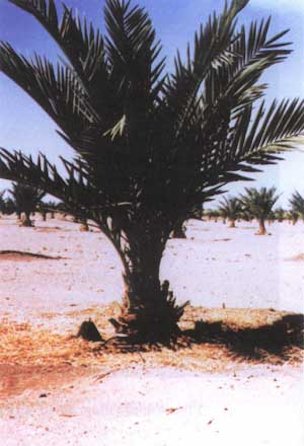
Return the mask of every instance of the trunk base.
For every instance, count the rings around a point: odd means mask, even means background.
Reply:
[[[23,218],[22,220],[21,218],[20,225],[20,226],[25,227],[32,227],[34,226],[33,222],[29,219],[27,218]]]
[[[259,230],[254,234],[257,235],[267,235],[266,227],[265,226],[265,221],[263,220],[261,220],[257,223],[259,223]]]
[[[117,319],[110,319],[111,324],[113,325],[117,333],[125,335],[130,344],[153,343],[158,343],[169,344],[176,341],[177,337],[182,333],[178,326],[178,322],[183,315],[184,309],[188,302],[180,306],[176,305],[176,302],[172,292],[169,291],[169,283],[165,281],[161,289],[161,298],[156,302],[147,302],[141,305],[129,307],[122,307],[121,314]]]
[[[183,227],[178,227],[177,229],[176,227],[172,233],[172,238],[182,239],[186,239],[186,237],[185,228]]]

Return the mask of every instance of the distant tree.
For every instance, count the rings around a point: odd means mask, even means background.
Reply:
[[[294,225],[298,222],[299,217],[298,213],[292,210],[289,210],[287,213],[287,218],[290,224],[291,222],[293,226]]]
[[[0,212],[4,215],[10,215],[14,213],[15,211],[15,206],[13,200],[9,197],[3,197],[3,195],[1,200],[0,198]]]
[[[42,199],[45,194],[42,190],[31,186],[20,183],[13,183],[12,188],[9,192],[11,194],[16,213],[21,221],[22,226],[32,226],[32,222],[30,218],[32,212],[37,211]],[[21,217],[23,213],[23,218]]]
[[[273,214],[273,219],[276,220],[281,223],[282,222],[283,222],[286,216],[286,211],[281,207],[277,207],[279,208],[274,209]]]
[[[291,212],[294,214],[292,215],[296,215],[304,221],[304,197],[297,191],[293,193],[291,198],[289,201],[289,202],[291,206]]]
[[[57,203],[54,201],[48,201],[44,203],[46,204],[45,205],[48,213],[49,211],[50,215],[50,218],[53,219],[55,218],[55,214],[58,210],[58,203]]]
[[[274,187],[267,189],[265,186],[260,189],[252,188],[245,188],[246,193],[240,197],[242,203],[246,211],[255,218],[256,218],[259,224],[259,231],[256,233],[259,235],[266,235],[265,221],[270,217],[272,213],[272,209],[279,197],[276,193],[276,188]]]
[[[40,202],[37,206],[36,210],[41,214],[43,221],[46,221],[47,217],[47,210],[44,203],[42,202]]]
[[[219,210],[217,209],[206,209],[204,212],[204,216],[206,216],[209,221],[215,220],[213,221],[217,222],[218,220],[218,219],[221,215]]]
[[[49,200],[47,201],[44,200],[40,202],[37,208],[38,212],[40,212],[42,216],[43,220],[46,220],[47,214],[50,214],[50,218],[52,219],[55,217],[55,213],[58,209],[58,204],[60,204],[52,200]]]
[[[224,197],[220,203],[219,204],[219,209],[220,214],[224,219],[228,219],[229,223],[230,222],[229,226],[230,228],[234,228],[236,227],[235,223],[242,215],[242,204],[240,200],[238,198],[234,197]]]
[[[6,41],[0,45],[0,70],[32,97],[56,123],[62,136],[75,151],[75,158],[72,162],[63,160],[67,175],[62,174],[42,155],[35,161],[21,152],[0,151],[0,176],[41,188],[64,203],[70,213],[95,222],[113,244],[123,264],[126,293],[119,318],[112,322],[118,332],[123,332],[131,342],[166,342],[179,334],[178,322],[185,307],[177,304],[167,282],[160,283],[160,263],[169,237],[178,223],[187,219],[191,210],[216,194],[227,183],[245,178],[237,172],[255,173],[257,165],[271,164],[279,160],[279,153],[289,147],[304,129],[304,102],[298,99],[268,105],[262,100],[266,87],[260,79],[265,70],[284,60],[291,51],[283,38],[285,31],[270,36],[270,20],[252,23],[245,27],[237,27],[237,16],[250,0],[232,0],[226,3],[222,12],[212,14],[206,24],[196,31],[193,48],[189,47],[184,61],[178,51],[172,74],[165,72],[165,61],[161,56],[161,47],[147,12],[142,8],[124,0],[105,0],[105,37],[88,22],[80,19],[68,8],[57,9],[55,0],[9,0],[24,11],[33,15],[62,49],[64,60],[56,65],[45,57],[28,58],[19,54]]]

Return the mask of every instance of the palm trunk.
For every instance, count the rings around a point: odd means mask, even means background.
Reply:
[[[175,226],[172,235],[173,238],[185,239],[186,237],[185,228],[183,222],[184,221],[179,221]]]
[[[32,222],[30,218],[31,213],[29,212],[24,212],[24,215],[21,221],[21,226],[28,227],[29,227],[33,226]]]
[[[121,314],[117,320],[111,319],[110,321],[114,326],[117,332],[125,334],[131,342],[169,342],[177,337],[180,332],[179,328],[177,324],[183,313],[184,306],[177,306],[172,294],[169,290],[169,282],[160,283],[159,275],[160,265],[163,249],[158,241],[154,240],[144,240],[140,239],[129,243],[128,249],[120,253],[123,258],[126,266],[124,275],[125,285],[125,293],[121,310]]]
[[[259,227],[259,231],[258,229],[257,235],[265,235],[267,234],[265,226],[265,220],[262,218],[261,217],[258,221]]]
[[[234,219],[231,219],[229,224],[229,228],[236,228],[235,221]]]
[[[81,224],[79,229],[81,229],[79,230],[83,232],[87,232],[89,231],[89,227],[87,221],[88,220],[82,219],[80,221]]]

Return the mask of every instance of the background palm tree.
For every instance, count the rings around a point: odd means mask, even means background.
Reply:
[[[297,215],[299,217],[297,218],[302,218],[304,222],[304,197],[297,191],[293,193],[291,198],[289,201],[289,202],[291,206],[291,211],[292,213]]]
[[[146,10],[123,0],[107,0],[105,6],[106,37],[86,21],[75,18],[70,8],[64,7],[61,17],[53,0],[8,0],[34,16],[61,48],[65,59],[56,65],[43,57],[35,56],[30,60],[19,54],[7,43],[2,43],[0,49],[0,70],[30,95],[51,117],[59,127],[59,133],[77,153],[73,162],[63,161],[67,174],[65,178],[42,154],[36,161],[20,152],[1,151],[0,176],[40,187],[63,202],[68,213],[94,221],[113,244],[123,264],[126,290],[121,315],[113,324],[117,330],[125,333],[134,341],[165,341],[179,334],[178,323],[185,307],[177,305],[167,282],[161,284],[159,278],[160,263],[169,236],[178,222],[186,220],[193,209],[221,191],[221,187],[227,183],[245,178],[236,172],[254,173],[258,164],[270,164],[279,160],[279,152],[293,145],[294,140],[304,129],[304,103],[297,99],[274,102],[267,108],[261,99],[267,86],[259,81],[264,70],[284,60],[291,50],[282,38],[285,34],[269,35],[270,20],[237,28],[236,17],[250,0],[232,0],[220,14],[214,13],[196,33],[193,48],[188,50],[185,62],[177,53],[172,75],[165,72],[165,61],[160,54],[162,50]]]
[[[209,221],[214,220],[214,222],[217,222],[220,215],[221,215],[219,210],[217,209],[206,209],[204,212],[204,216],[206,216],[208,220]],[[224,218],[224,222],[225,224],[225,220]]]
[[[276,220],[281,223],[282,222],[283,222],[286,216],[286,212],[283,207],[279,207],[275,209],[274,208],[273,215],[273,219]]]
[[[246,194],[241,196],[241,200],[246,212],[247,212],[257,219],[259,226],[259,231],[256,233],[259,235],[266,235],[265,221],[270,217],[272,213],[272,209],[275,203],[279,197],[279,195],[276,195],[276,188],[274,187],[268,189],[265,187],[259,189],[253,188],[246,188]]]
[[[295,213],[294,211],[291,210],[287,212],[287,218],[290,224],[291,222],[293,226],[294,225],[297,223],[299,216],[296,211]]]
[[[44,200],[39,203],[38,210],[42,215],[43,219],[47,217],[48,213],[50,217],[52,219],[56,218],[55,217],[55,213],[60,211],[60,208],[59,203],[49,199],[48,201]]]
[[[12,188],[9,192],[11,194],[15,210],[18,216],[21,220],[21,225],[29,227],[33,225],[33,224],[30,218],[31,214],[32,213],[38,210],[41,203],[41,201],[45,194],[43,191],[32,186],[19,183],[13,183]],[[21,217],[24,213],[23,218]]]
[[[220,203],[219,204],[219,209],[218,209],[221,215],[225,220],[228,219],[230,223],[229,226],[231,228],[235,228],[235,221],[240,218],[241,218],[242,214],[242,204],[240,200],[236,197],[224,197]]]
[[[15,211],[15,206],[13,200],[9,197],[5,196],[6,190],[0,192],[0,213],[4,215],[10,215],[14,213]]]

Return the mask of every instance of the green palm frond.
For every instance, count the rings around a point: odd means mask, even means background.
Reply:
[[[241,201],[236,197],[223,197],[219,204],[219,211],[224,218],[228,218],[229,219],[234,220],[238,219],[241,215],[243,210]]]
[[[291,200],[290,198],[289,202],[291,206],[291,211],[299,217],[301,217],[304,221],[304,197],[297,191],[295,191],[292,195]]]
[[[116,218],[122,221],[128,217],[129,201],[117,200],[113,202],[113,196],[109,195],[102,191],[94,181],[91,181],[93,176],[89,165],[80,159],[70,162],[62,158],[63,165],[67,174],[64,176],[59,173],[56,165],[50,163],[44,155],[39,155],[35,162],[31,156],[27,156],[19,152],[10,152],[2,148],[0,150],[0,177],[12,181],[17,181],[23,184],[29,184],[32,188],[41,189],[45,193],[52,195],[61,201],[64,206],[65,211],[71,214],[93,220],[103,229],[106,234],[109,230],[109,219],[112,220],[114,213]]]
[[[92,24],[87,22],[85,18],[74,17],[72,10],[63,4],[64,11],[60,19],[57,8],[54,0],[9,0],[9,2],[17,6],[23,10],[33,15],[50,34],[60,47],[74,68],[84,85],[93,100],[96,89],[101,77],[105,82],[107,78],[107,69],[106,62],[104,58],[104,42],[99,30],[95,30]]]
[[[260,24],[253,22],[247,32],[246,28],[242,27],[236,39],[231,45],[230,51],[233,56],[230,63],[221,64],[219,68],[210,70],[206,79],[206,83],[203,96],[204,108],[217,105],[220,108],[225,101],[229,101],[232,112],[243,108],[246,105],[252,103],[263,95],[266,85],[256,85],[260,77],[265,70],[271,66],[282,61],[290,54],[291,50],[285,47],[291,44],[280,40],[288,31],[284,31],[271,37],[268,36],[270,25],[270,18],[265,22],[262,20]]]
[[[252,107],[247,107],[244,114],[237,119],[232,144],[236,151],[236,154],[248,162],[258,163],[260,158],[263,161],[278,159],[271,154],[279,153],[294,146],[293,138],[300,136],[303,131],[304,123],[304,116],[303,112],[304,106],[304,100],[294,99],[296,100],[282,100],[278,105],[275,100],[266,111],[264,103],[261,104],[256,114],[254,116]]]
[[[132,7],[130,1],[122,2],[115,0],[107,0],[105,10],[105,19],[108,33],[107,44],[107,52],[112,81],[116,83],[122,98],[128,100],[128,106],[136,109],[137,106],[142,107],[147,100],[147,106],[151,106],[153,102],[156,98],[162,85],[162,74],[164,66],[164,59],[159,59],[159,55],[161,51],[160,43],[156,41],[156,34],[149,17],[147,13],[144,9],[137,6]],[[147,111],[146,108],[137,111]]]
[[[237,0],[233,0],[230,7],[226,5],[222,14],[217,15],[214,13],[209,19],[204,28],[202,25],[195,35],[194,40],[193,58],[191,55],[190,47],[188,46],[186,63],[183,62],[178,51],[175,61],[175,71],[173,75],[169,77],[166,87],[166,100],[168,104],[170,112],[176,117],[175,128],[175,135],[177,138],[183,127],[193,115],[193,106],[195,108],[198,93],[204,81],[212,69],[216,69],[223,64],[231,63],[234,56],[230,51],[230,47],[237,37],[235,35],[235,18],[239,11],[245,7],[249,0],[241,2]]]
[[[98,118],[95,113],[87,96],[74,72],[68,68],[58,64],[56,68],[55,66],[44,58],[37,56],[31,62],[21,55],[18,55],[10,45],[6,43],[1,43],[0,48],[0,69],[32,97],[51,117],[62,129],[65,134],[72,134],[79,133],[89,125],[97,124]]]
[[[259,189],[253,188],[245,188],[246,194],[241,195],[240,199],[244,207],[244,210],[254,217],[260,219],[265,219],[270,216],[273,207],[279,197],[276,193],[276,187],[269,188],[263,187]]]
[[[221,131],[219,123],[214,124],[215,139],[210,142],[209,149],[203,154],[202,163],[203,180],[211,184],[226,183],[231,181],[248,180],[246,176],[240,175],[237,171],[248,173],[261,172],[253,166],[258,165],[266,165],[273,164],[282,159],[279,155],[283,152],[292,148],[299,141],[295,138],[302,134],[304,126],[304,101],[296,100],[284,100],[278,104],[274,101],[266,111],[264,102],[261,104],[255,114],[252,106],[247,106],[244,111],[235,121],[229,122],[229,128],[222,138],[217,138],[216,131]],[[225,121],[221,130],[225,132]],[[217,140],[219,147],[215,151]]]
[[[1,178],[18,182],[22,184],[27,184],[34,188],[38,188],[42,189],[43,193],[47,193],[61,200],[72,213],[87,213],[98,220],[100,214],[105,214],[108,207],[108,203],[106,197],[89,184],[86,173],[75,164],[63,160],[68,175],[64,177],[60,175],[56,166],[50,163],[44,155],[39,155],[36,162],[31,156],[27,156],[19,152],[10,152],[4,149],[0,149],[0,174]]]

